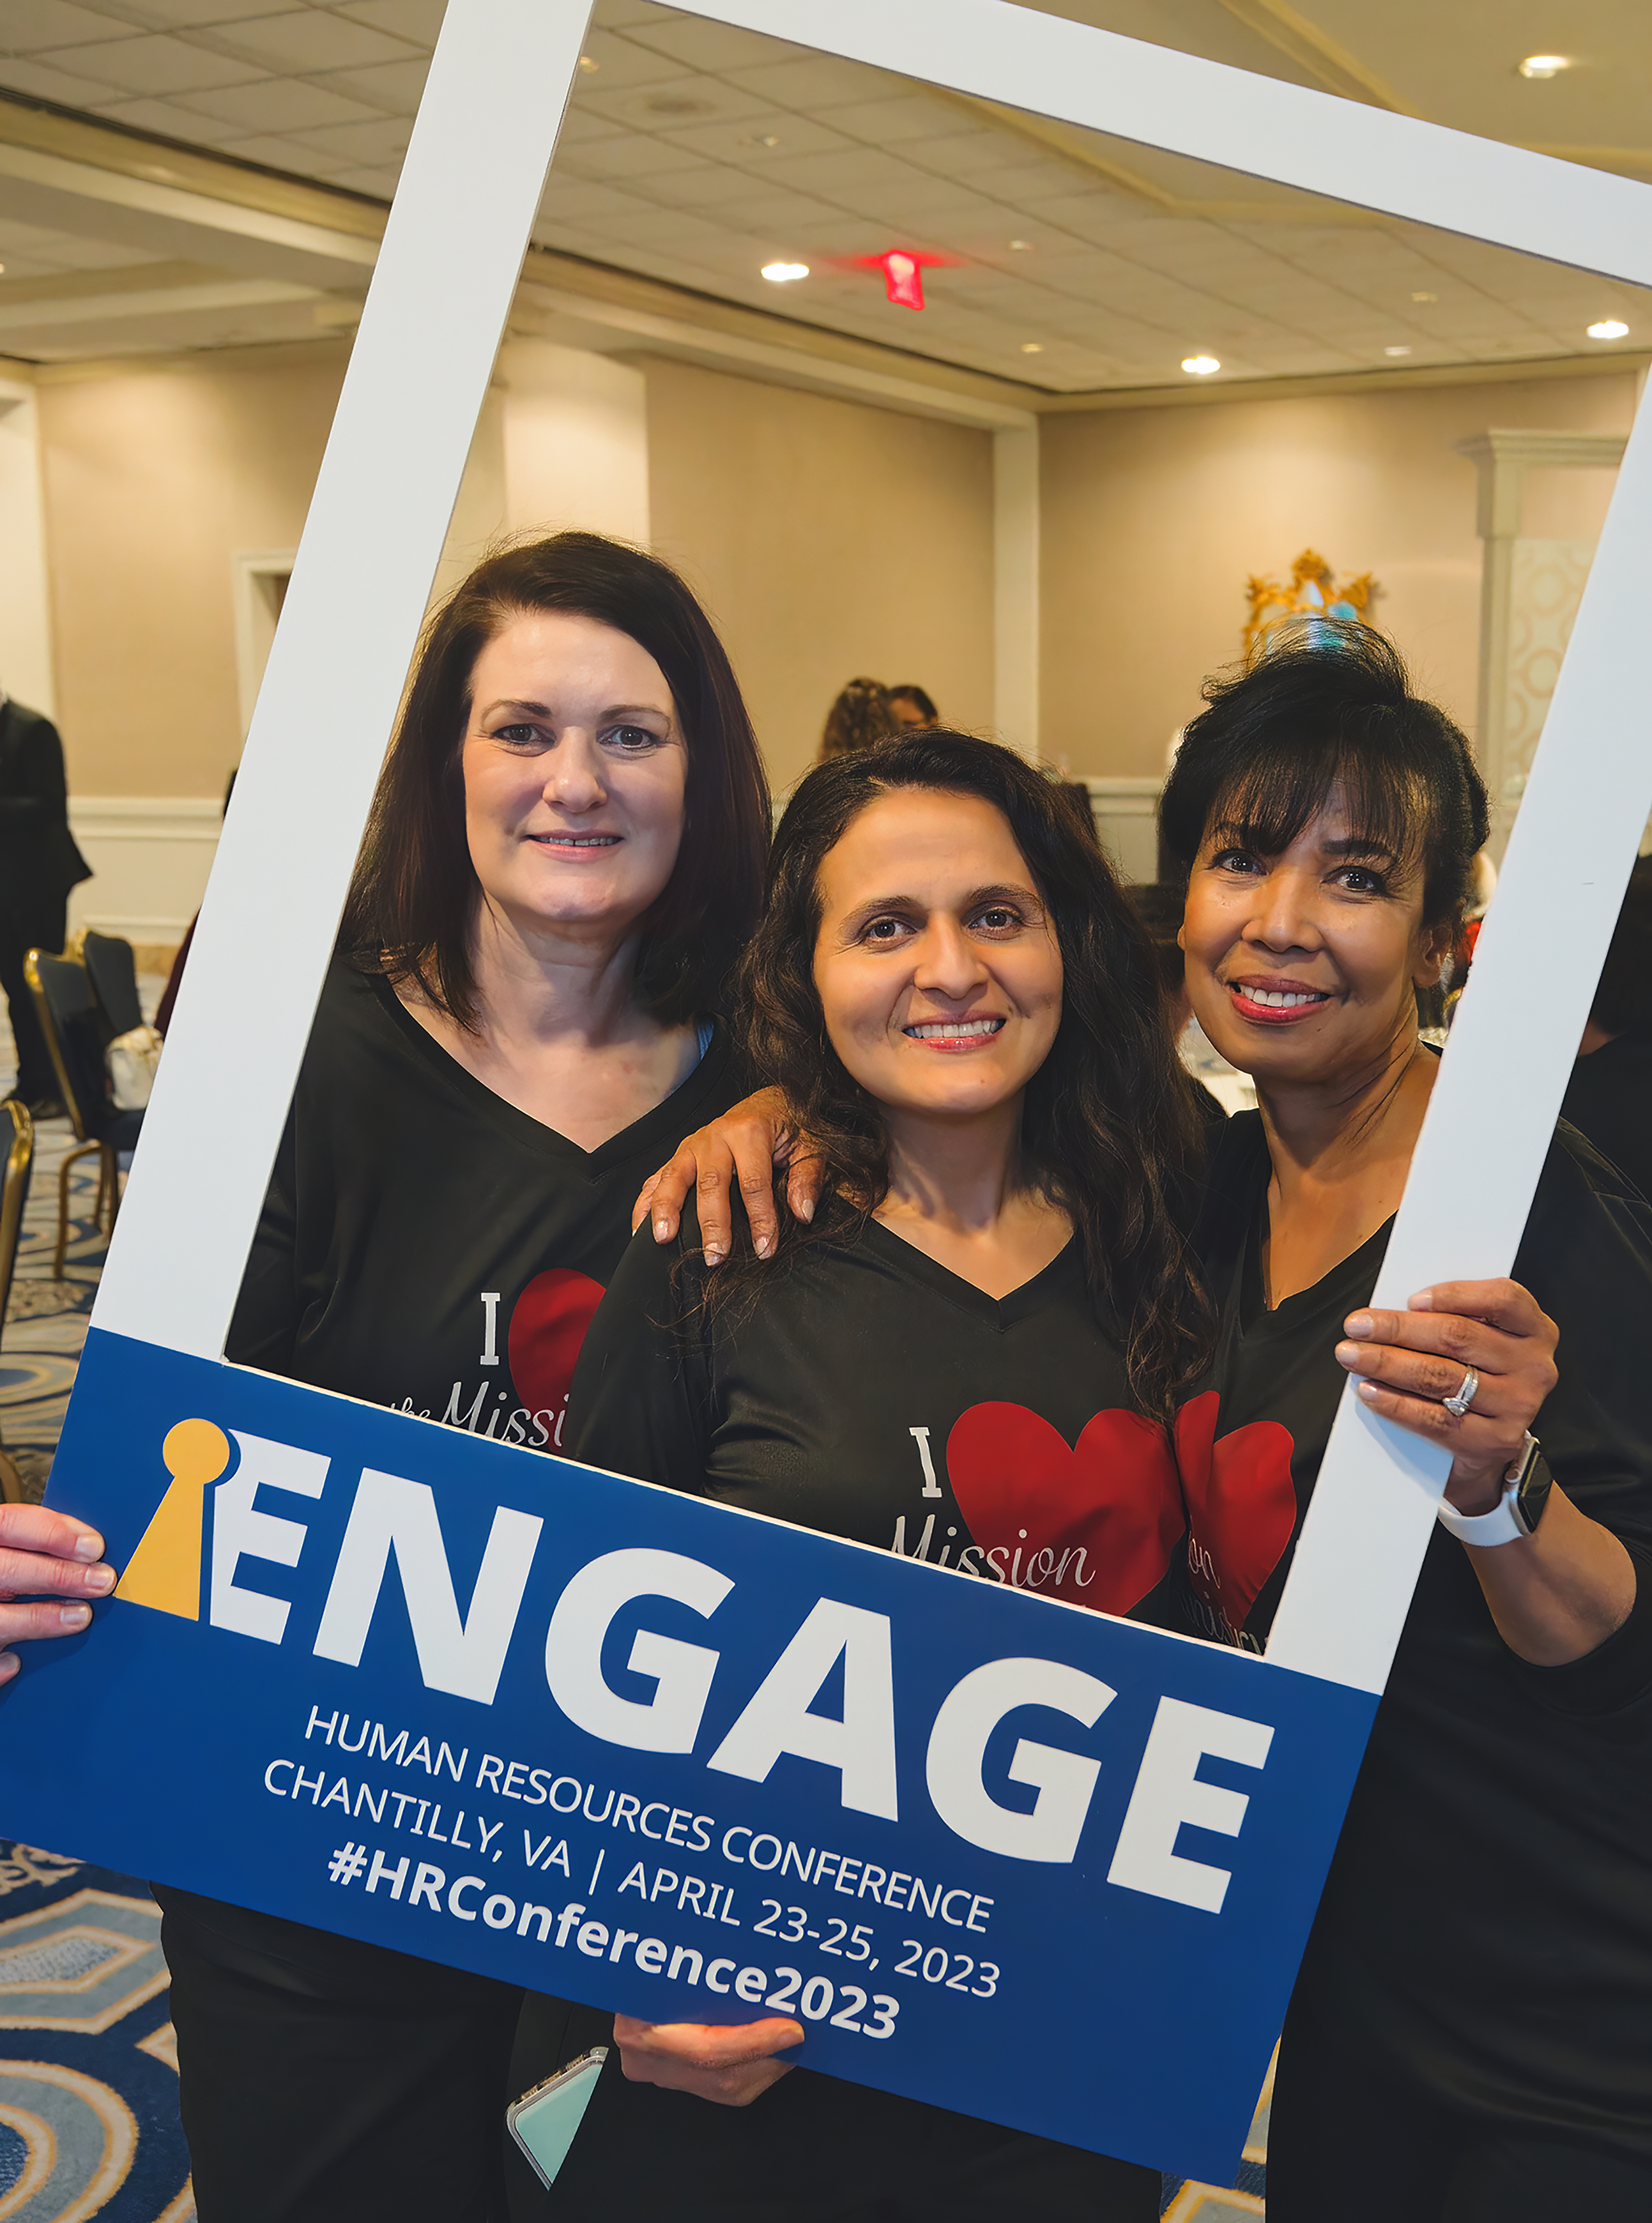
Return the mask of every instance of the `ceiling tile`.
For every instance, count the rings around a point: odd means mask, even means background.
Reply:
[[[133,129],[190,143],[203,144],[216,148],[224,139],[236,135],[234,125],[203,117],[197,110],[156,99],[108,100],[94,104],[90,111]]]
[[[631,26],[661,24],[680,19],[666,9],[652,4],[650,0],[596,0],[592,19],[597,26],[608,28],[622,28]]]
[[[243,139],[230,139],[221,143],[220,152],[231,158],[303,176],[312,175],[330,179],[350,165],[344,157],[332,154],[311,142],[270,135],[255,135]]]
[[[576,98],[583,101],[602,91],[680,79],[684,73],[681,64],[670,56],[662,55],[611,32],[593,28],[585,41],[584,55],[597,65],[596,71],[578,72],[576,84]]]
[[[827,109],[835,103],[856,103],[905,93],[910,89],[906,81],[864,66],[823,56],[810,56],[804,59],[728,72],[740,85],[782,106],[813,110]]]
[[[131,19],[119,27],[129,31],[136,22],[164,28],[212,28],[249,18],[261,18],[281,12],[300,13],[310,0],[289,0],[288,9],[283,11],[281,0],[119,0],[123,16]]]
[[[173,36],[156,35],[73,47],[41,58],[58,66],[77,68],[108,85],[136,94],[166,96],[245,82],[262,74],[257,66],[214,53]]]
[[[445,0],[336,0],[335,12],[380,31],[397,36],[426,48],[433,47],[445,15]]]
[[[400,41],[362,23],[313,8],[231,23],[212,34],[212,42],[224,51],[244,57],[271,71],[304,74],[407,59],[407,48]]]
[[[814,119],[770,108],[760,108],[736,121],[660,128],[660,135],[669,136],[672,142],[713,158],[740,164],[754,176],[772,168],[777,160],[798,154],[854,150],[854,142]],[[771,137],[779,143],[765,147],[760,142]]]
[[[412,131],[409,119],[384,117],[366,122],[325,126],[290,135],[293,143],[315,147],[325,155],[342,161],[375,168],[400,164]]]
[[[735,26],[701,18],[661,16],[659,20],[638,24],[633,35],[636,41],[697,70],[714,72],[803,58],[803,49]]]
[[[591,142],[558,151],[556,173],[585,179],[615,179],[681,171],[692,171],[701,167],[700,159],[676,147],[637,134]]]
[[[909,91],[891,97],[863,98],[823,107],[822,111],[833,128],[872,144],[918,143],[930,139],[946,140],[957,136],[962,118],[961,108],[937,97]]]
[[[327,72],[312,79],[329,89],[358,99],[393,114],[412,117],[417,110],[429,69],[429,57],[419,55],[363,67]]]
[[[0,57],[0,85],[28,96],[73,107],[86,107],[97,100],[109,98],[110,86],[31,59]]]
[[[188,104],[205,115],[244,132],[284,132],[349,122],[378,120],[369,105],[298,79],[270,78],[253,84],[190,96]]]
[[[581,107],[643,132],[692,128],[707,123],[741,119],[762,113],[767,105],[749,93],[716,79],[679,76],[648,85],[597,87],[583,91]]]
[[[107,16],[73,4],[73,0],[6,0],[3,19],[0,21],[0,41],[8,53],[27,54],[69,46],[117,39],[129,31],[130,27]]]

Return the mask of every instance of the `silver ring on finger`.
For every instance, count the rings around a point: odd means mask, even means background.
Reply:
[[[1459,1420],[1463,1419],[1471,1408],[1480,1385],[1480,1377],[1471,1366],[1466,1371],[1463,1382],[1455,1394],[1442,1400],[1443,1407]]]

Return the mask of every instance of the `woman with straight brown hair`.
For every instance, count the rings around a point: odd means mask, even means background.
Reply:
[[[580,1340],[625,1247],[635,1187],[681,1130],[722,1110],[736,1093],[719,1006],[724,974],[756,920],[769,810],[757,744],[725,652],[684,582],[646,554],[588,534],[567,532],[489,557],[431,620],[381,784],[227,1346],[231,1360],[534,1450],[558,1446]],[[491,2223],[504,2214],[503,2115],[518,1988],[160,1886],[186,2124],[200,2223]]]

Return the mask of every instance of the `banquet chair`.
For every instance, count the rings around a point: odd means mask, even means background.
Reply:
[[[9,1124],[0,1120],[0,1144],[5,1145],[5,1156],[0,1160],[0,1340],[3,1339],[3,1328],[33,1165],[35,1129],[28,1111],[20,1101],[11,1098],[0,1105],[0,1110],[10,1114]],[[22,1480],[16,1464],[0,1441],[0,1502],[22,1502]]]
[[[80,935],[80,952],[98,1007],[111,1040],[129,1032],[144,1023],[138,989],[134,948],[129,941],[87,929]]]
[[[25,973],[78,1146],[64,1158],[60,1172],[58,1234],[54,1276],[62,1278],[68,1240],[70,1174],[75,1162],[95,1152],[99,1159],[99,1177],[94,1222],[112,1235],[119,1200],[117,1154],[135,1149],[144,1116],[141,1111],[117,1112],[110,1103],[104,1061],[104,1024],[85,965],[73,959],[31,949],[25,958]]]

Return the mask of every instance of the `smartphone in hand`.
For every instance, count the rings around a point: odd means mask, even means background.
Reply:
[[[596,2086],[609,2049],[597,2046],[514,2101],[507,2110],[507,2127],[544,2186],[552,2187],[571,2145]]]

